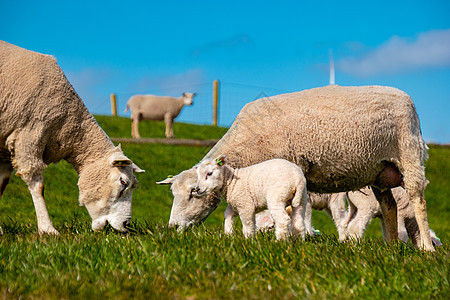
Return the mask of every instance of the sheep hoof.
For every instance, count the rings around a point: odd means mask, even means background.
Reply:
[[[59,234],[59,232],[53,227],[52,227],[45,229],[41,229],[40,228],[39,233],[42,237],[42,235],[49,235],[58,236]]]

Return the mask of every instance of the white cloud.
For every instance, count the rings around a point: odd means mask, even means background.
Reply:
[[[354,75],[364,77],[381,74],[387,74],[398,73],[418,69],[438,67],[450,67],[450,29],[444,30],[434,30],[423,33],[412,39],[396,36],[394,36],[377,48],[360,57],[348,57],[341,60],[336,63],[338,69],[343,72]]]

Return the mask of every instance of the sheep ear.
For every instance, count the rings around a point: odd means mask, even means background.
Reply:
[[[167,185],[171,184],[175,181],[175,177],[172,177],[170,176],[164,180],[157,182],[156,183],[156,184],[161,185]]]
[[[141,173],[146,171],[141,169],[136,165],[137,164],[132,163],[133,171],[137,173]]]
[[[186,95],[186,93],[184,91],[182,94],[182,97],[185,97]]]
[[[227,163],[227,160],[225,155],[221,155],[215,159],[215,164],[219,166],[222,166]]]
[[[128,166],[132,165],[132,161],[124,155],[121,153],[116,152],[112,154],[109,159],[111,165],[115,167],[119,167]]]

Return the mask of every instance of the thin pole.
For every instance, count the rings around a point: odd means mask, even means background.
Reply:
[[[335,85],[335,71],[333,55],[332,49],[329,50],[330,68],[330,72],[329,85]]]
[[[218,124],[218,111],[219,93],[219,82],[218,80],[214,80],[213,83],[213,117],[212,124],[213,126],[217,126]]]
[[[116,96],[113,92],[110,96],[111,102],[111,112],[112,116],[117,116],[117,107]]]

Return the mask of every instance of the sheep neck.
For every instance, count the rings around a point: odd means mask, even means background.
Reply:
[[[223,171],[223,178],[222,187],[220,191],[220,192],[227,200],[227,195],[230,194],[236,184],[238,170],[231,167],[227,165],[225,165]]]
[[[74,166],[74,167],[79,175],[83,167],[103,157],[109,153],[111,153],[114,148],[114,144],[112,142],[103,130],[97,123],[93,117],[90,115],[81,123],[79,131],[72,136],[72,141],[73,149],[70,155],[65,159]]]

